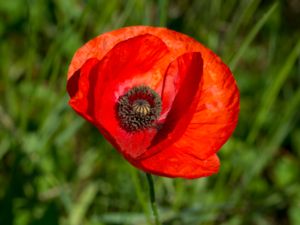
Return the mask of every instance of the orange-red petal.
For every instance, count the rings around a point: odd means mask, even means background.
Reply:
[[[162,86],[164,72],[167,65],[168,49],[164,43],[158,38],[152,35],[146,34],[122,41],[109,51],[101,61],[95,58],[90,59],[81,67],[77,93],[71,98],[70,103],[74,109],[89,121],[96,125],[100,131],[103,130],[110,136],[107,140],[113,140],[114,146],[118,146],[118,150],[124,154],[132,157],[136,157],[144,152],[150,144],[152,137],[156,135],[157,129],[150,129],[135,133],[129,133],[121,128],[117,119],[115,108],[119,97],[135,86],[146,85],[159,92]]]
[[[213,71],[205,71],[210,73],[211,77],[204,77],[200,100],[198,103],[197,109],[183,136],[177,143],[180,146],[188,148],[187,153],[193,155],[198,158],[204,159],[217,152],[231,135],[235,128],[238,121],[239,105],[239,93],[236,84],[230,71],[227,66],[218,60],[216,60],[212,63],[216,66]]]
[[[175,178],[176,177],[186,178],[190,179],[203,177],[211,175],[218,172],[220,165],[219,159],[216,154],[214,154],[207,158],[202,160],[196,158],[190,155],[185,152],[186,149],[172,145],[157,154],[144,160],[131,162],[132,164],[146,172],[152,173],[157,175]]]
[[[98,127],[100,131],[132,164],[145,171],[164,176],[192,178],[208,176],[218,171],[219,161],[215,154],[231,135],[237,123],[239,108],[239,93],[233,77],[229,69],[215,54],[193,39],[183,34],[163,28],[158,28],[146,26],[134,26],[120,29],[100,35],[86,44],[78,50],[73,58],[69,68],[67,89],[71,97],[70,104],[78,113]],[[134,133],[126,132],[120,127],[115,115],[115,105],[118,97],[134,86],[146,84],[162,96],[163,106],[162,113],[159,121],[162,125],[161,129],[149,129]]]
[[[182,136],[194,114],[198,103],[201,91],[201,82],[203,70],[203,63],[201,55],[199,52],[190,52],[192,53],[187,53],[179,57],[170,64],[164,78],[164,86],[162,92],[163,108],[168,108],[167,115],[161,128],[153,139],[148,149],[139,159],[149,157],[158,152],[162,151]]]

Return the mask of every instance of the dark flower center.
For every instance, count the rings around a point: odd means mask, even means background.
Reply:
[[[130,132],[141,130],[152,127],[154,127],[157,120],[160,115],[162,106],[160,96],[153,90],[147,86],[138,86],[133,88],[123,95],[119,97],[116,108],[117,114],[121,127],[127,131]]]

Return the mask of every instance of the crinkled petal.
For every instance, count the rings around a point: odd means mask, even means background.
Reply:
[[[168,69],[165,76],[163,90],[162,92],[163,108],[168,109],[166,118],[159,131],[153,139],[149,148],[139,159],[147,157],[162,151],[181,137],[193,116],[195,112],[201,91],[201,81],[203,69],[203,63],[201,55],[198,51],[191,53],[187,53],[179,57],[169,65]],[[175,92],[175,97],[171,94]]]
[[[70,87],[73,96],[70,101],[71,106],[79,113],[88,120],[97,126],[101,132],[104,131],[114,146],[118,146],[118,150],[124,154],[132,157],[136,157],[145,151],[150,144],[157,131],[156,129],[148,129],[144,131],[135,133],[129,133],[121,128],[117,119],[115,109],[118,98],[134,86],[146,85],[159,92],[161,91],[164,73],[169,61],[168,56],[169,51],[165,44],[158,38],[152,35],[144,34],[119,43],[110,51],[106,55],[101,61],[95,58],[89,59],[81,68],[79,78],[74,79],[78,86],[76,95]],[[73,75],[69,80],[72,81]]]
[[[77,71],[75,75],[70,78],[67,83],[67,89],[71,98],[69,102],[73,109],[86,119],[92,123],[96,121],[93,117],[93,102],[95,101],[91,91],[93,82],[94,83],[97,78],[98,74],[98,68],[99,60],[95,58],[90,58],[92,59],[87,60],[80,70]]]
[[[74,75],[77,70],[79,70],[86,61],[91,58],[96,58],[100,60],[116,45],[121,42],[134,37],[147,34],[150,34],[159,38],[164,42],[171,52],[172,59],[175,60],[179,56],[187,52],[194,52],[198,51],[207,50],[207,49],[195,40],[183,34],[164,28],[155,27],[147,26],[130,26],[102,34],[91,40],[84,45],[76,51],[69,67],[68,74],[68,80]]]
[[[216,154],[213,155],[203,160],[194,157],[186,153],[186,149],[185,149],[180,146],[173,145],[151,157],[138,161],[130,162],[134,165],[144,171],[147,172],[162,176],[171,177],[173,178],[178,177],[191,179],[209,176],[213,174],[218,172],[220,165],[219,159]]]
[[[204,159],[217,152],[228,139],[234,130],[238,121],[239,105],[239,93],[236,84],[230,71],[225,64],[215,60],[214,64],[216,65],[214,71],[205,71],[210,72],[211,76],[204,78],[200,100],[198,104],[197,109],[192,119],[180,140],[176,143],[184,148],[189,149],[187,153],[195,156],[200,159]]]
[[[135,26],[112,31],[99,36],[86,44],[76,52],[69,67],[67,88],[71,98],[70,103],[75,110],[88,120],[97,126],[102,134],[134,165],[147,172],[170,177],[176,177],[193,178],[212,175],[219,169],[219,160],[215,154],[231,135],[237,123],[239,110],[239,94],[236,84],[228,67],[211,51],[193,39],[183,34],[163,28],[157,28],[145,26]],[[134,86],[146,84],[163,96],[163,110],[160,120],[162,124],[161,129],[148,129],[142,132],[131,134],[121,129],[115,117],[115,112],[113,108],[118,97]],[[196,70],[196,52],[201,55],[202,59],[200,81],[192,75]],[[188,74],[193,77],[186,80],[184,74]],[[181,61],[189,66],[179,65]],[[163,52],[155,52],[155,48]],[[187,68],[193,68],[191,73]],[[146,42],[146,48],[142,47]]]

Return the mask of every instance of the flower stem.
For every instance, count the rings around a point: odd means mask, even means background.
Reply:
[[[144,192],[143,193],[143,188],[140,182],[138,175],[138,171],[134,168],[128,165],[130,169],[132,180],[136,191],[137,197],[141,205],[145,215],[146,219],[148,225],[152,225],[151,217],[151,213],[147,203],[147,199]]]
[[[147,173],[146,174],[149,187],[149,191],[150,197],[151,206],[153,214],[155,221],[155,225],[161,225],[160,221],[159,220],[158,211],[156,206],[155,193],[154,185],[153,180],[151,174]]]

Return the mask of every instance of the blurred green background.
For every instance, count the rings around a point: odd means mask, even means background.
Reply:
[[[193,180],[173,179],[154,177],[161,220],[166,225],[224,224],[228,225],[243,224],[269,225],[300,224],[300,126],[299,122],[300,100],[300,2],[296,0],[274,1],[252,0],[175,0],[171,1],[137,0],[12,0],[0,2],[0,217],[0,225],[86,225],[151,224],[151,215],[146,178],[144,174],[131,167],[102,137],[94,127],[77,115],[68,105],[68,97],[65,90],[67,69],[74,52],[85,42],[101,33],[124,26],[140,24],[163,26],[188,34],[213,50],[228,64],[233,71],[241,92],[241,112],[238,126],[233,136],[219,152],[222,165],[219,173],[211,177]]]

